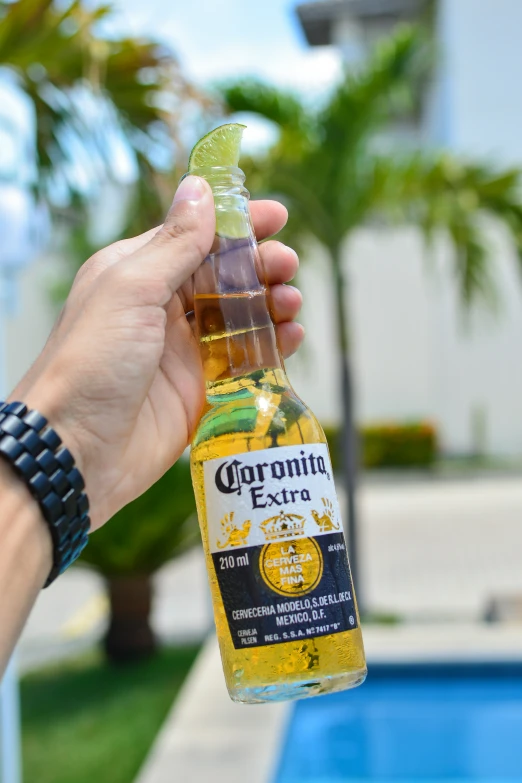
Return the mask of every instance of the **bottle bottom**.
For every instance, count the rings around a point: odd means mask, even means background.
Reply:
[[[236,688],[228,688],[230,697],[235,702],[246,704],[255,704],[295,700],[332,693],[357,687],[363,683],[367,674],[367,669],[363,668],[345,673],[316,679],[308,679],[300,681],[284,682],[263,686]]]

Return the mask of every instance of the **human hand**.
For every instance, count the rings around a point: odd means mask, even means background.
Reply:
[[[91,530],[95,530],[127,503],[142,493],[175,462],[189,443],[204,404],[204,380],[198,345],[186,315],[192,308],[190,278],[209,251],[216,231],[212,192],[205,180],[190,176],[182,181],[164,224],[140,236],[115,243],[92,256],[80,269],[61,315],[41,355],[11,395],[43,413],[72,452],[85,479],[91,506]],[[278,242],[270,240],[260,247],[271,295],[280,349],[286,357],[295,351],[303,338],[303,328],[293,321],[301,307],[301,295],[294,287],[281,285],[293,277],[299,264],[295,252]],[[251,212],[258,240],[278,232],[286,222],[286,209],[275,201],[252,202]]]

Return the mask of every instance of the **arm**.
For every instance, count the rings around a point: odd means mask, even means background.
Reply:
[[[118,510],[148,488],[176,461],[189,443],[204,402],[204,383],[198,345],[186,314],[193,309],[190,277],[209,251],[214,237],[215,223],[212,193],[204,180],[190,176],[182,181],[164,225],[141,236],[120,242],[96,254],[80,269],[63,311],[41,355],[10,397],[43,413],[73,455],[84,478],[90,502],[91,530],[96,530]],[[52,566],[51,538],[36,501],[10,467],[0,462],[0,675],[29,612]],[[281,285],[295,275],[297,259],[293,251],[274,241],[261,245],[281,349],[288,356],[302,340],[302,327],[292,322],[300,307],[300,295],[293,287]],[[252,203],[252,216],[260,240],[276,232],[285,224],[286,210],[274,202]]]
[[[2,630],[0,638],[0,673],[4,670],[11,651],[34,602],[51,569],[52,561],[51,539],[43,519],[38,505],[22,482],[16,479],[9,466],[0,463],[0,626]]]

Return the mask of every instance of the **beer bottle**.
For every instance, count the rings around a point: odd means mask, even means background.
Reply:
[[[217,227],[214,245],[194,277],[194,310],[206,384],[207,406],[192,443],[191,467],[224,672],[229,693],[234,702],[254,703],[292,699],[351,688],[363,682],[366,674],[364,650],[331,463],[324,433],[312,412],[291,388],[277,344],[268,292],[250,216],[243,172],[235,166],[214,166],[190,170],[208,181],[214,193]]]

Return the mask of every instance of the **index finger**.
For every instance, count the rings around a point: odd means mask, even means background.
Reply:
[[[284,227],[288,218],[288,214],[287,210],[281,203],[271,200],[259,200],[250,202],[250,211],[255,230],[256,236],[259,241],[274,235]]]

